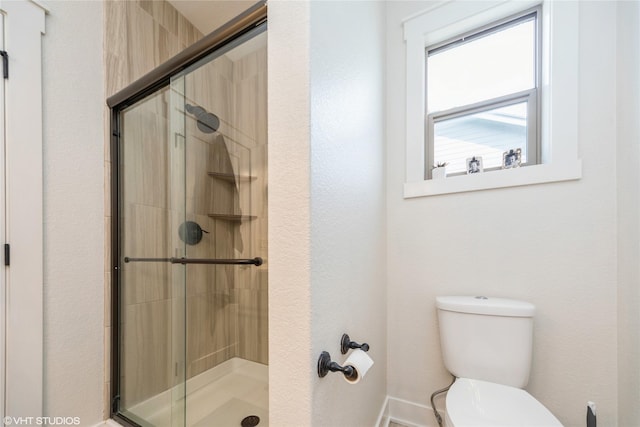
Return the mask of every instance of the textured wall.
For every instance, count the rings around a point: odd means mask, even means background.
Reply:
[[[325,349],[341,364],[346,357],[339,352],[340,337],[346,332],[354,340],[371,344],[369,353],[375,363],[365,378],[358,385],[348,385],[339,375],[332,374],[320,380],[313,373],[313,411],[312,422],[314,426],[374,426],[386,393],[386,300],[385,173],[384,62],[385,58],[384,17],[384,3],[377,1],[359,2],[332,1],[311,3],[310,89],[311,113],[311,271],[313,356],[317,357]]]
[[[46,18],[47,34],[43,37],[44,145],[44,227],[45,247],[44,262],[45,322],[44,399],[46,416],[81,416],[82,425],[93,425],[102,419],[104,334],[102,311],[104,300],[104,246],[103,119],[104,103],[102,49],[102,31],[103,9],[99,2],[47,2],[50,11]]]
[[[638,366],[640,359],[640,294],[640,207],[640,170],[637,166],[637,162],[640,157],[640,123],[638,119],[640,112],[640,4],[636,2],[618,2],[617,53],[617,167],[618,193],[618,311],[619,329],[618,340],[619,386],[619,426],[627,426],[640,425],[640,370]]]
[[[270,358],[269,381],[270,390],[269,397],[270,425],[294,425],[311,425],[311,379],[315,362],[311,349],[311,345],[310,234],[310,215],[309,174],[310,169],[309,30],[309,4],[305,2],[290,2],[277,0],[269,3],[268,83],[269,197],[269,256],[270,260],[269,323],[269,352]]]
[[[615,139],[616,89],[615,78],[616,4],[604,2],[580,2],[579,38],[579,156],[583,162],[583,178],[578,181],[420,198],[412,200],[403,200],[405,116],[404,112],[405,62],[401,20],[429,6],[429,2],[391,2],[387,8],[387,121],[389,317],[389,395],[429,406],[428,395],[451,381],[441,359],[435,305],[436,295],[486,294],[526,300],[536,304],[533,370],[528,390],[552,411],[566,426],[583,426],[586,400],[594,400],[598,406],[599,421],[604,425],[617,425],[617,369],[616,208]]]
[[[377,2],[283,2],[269,2],[269,159],[270,317],[270,421],[272,425],[372,425],[384,400],[386,367],[385,330],[384,164],[383,71],[384,49],[382,4]],[[336,373],[319,380],[316,374],[316,363],[321,351],[326,349],[338,362],[344,360],[339,350],[339,340],[343,332],[349,332],[353,338],[369,342],[376,363],[367,377],[358,385],[349,386]]]

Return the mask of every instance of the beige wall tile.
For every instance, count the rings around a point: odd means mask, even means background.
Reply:
[[[105,366],[104,375],[104,381],[109,383],[111,372],[110,358],[111,350],[111,331],[112,333],[111,327],[105,327],[104,344],[105,353],[104,358],[104,368]]]
[[[111,283],[112,273],[107,271],[104,274],[105,289],[104,296],[105,303],[104,312],[104,322],[105,328],[111,327],[111,313],[112,287]],[[111,336],[108,333],[107,336]],[[106,355],[109,356],[109,354]]]
[[[154,24],[154,30],[156,33],[156,39],[159,42],[156,44],[157,50],[157,62],[164,63],[185,48],[180,42],[179,38],[174,34],[173,34],[163,26],[156,21]]]
[[[123,219],[123,256],[138,258],[165,258],[171,255],[171,247],[167,239],[173,228],[169,222],[169,214],[166,209],[136,204],[125,205],[125,215]],[[171,265],[163,262],[132,262],[123,264],[121,271],[123,294],[123,303],[127,305],[169,298],[169,286],[171,278]]]
[[[122,400],[124,407],[129,407],[134,404],[168,389],[174,372],[171,343],[171,304],[169,299],[145,303],[129,305],[124,308],[126,321],[122,329],[125,351],[122,356]]]
[[[110,52],[106,52],[105,57],[105,62],[106,70],[105,74],[109,76],[105,85],[106,95],[110,96],[122,89],[131,82],[128,66],[126,60],[116,54]]]
[[[111,213],[110,209],[111,203],[111,194],[110,190],[111,174],[111,162],[106,162],[105,160],[104,167],[104,182],[105,192],[104,196],[105,216],[111,217]],[[110,269],[110,266],[106,265],[104,266],[108,269]],[[107,233],[106,236],[110,236]]]
[[[103,413],[103,417],[105,420],[111,417],[111,383],[110,381],[106,381],[104,385],[104,400]]]
[[[105,239],[105,245],[104,249],[105,263],[106,268],[110,268],[112,264],[111,243],[110,237],[111,235],[111,228],[112,220],[110,216],[105,216],[104,225],[105,234],[108,238]]]
[[[267,291],[259,291],[240,289],[235,292],[237,292],[239,305],[238,320],[239,344],[239,354],[242,358],[265,364],[268,362],[268,325],[267,310],[268,304],[267,295]]]
[[[105,22],[105,41],[104,45],[107,52],[119,57],[126,53],[127,49],[128,32],[127,19],[126,21],[127,13],[128,1],[124,0],[109,0],[104,2]],[[114,76],[106,74],[107,82]]]
[[[152,17],[138,6],[138,2],[127,2],[126,14],[127,30],[126,49],[129,74],[132,81],[137,79],[153,69],[159,64],[155,61],[156,43],[154,39],[154,22]]]
[[[161,3],[164,9],[164,11],[161,22],[159,21],[163,27],[167,29],[170,33],[177,37],[178,33],[178,26],[179,12],[169,3],[165,1],[158,3]]]

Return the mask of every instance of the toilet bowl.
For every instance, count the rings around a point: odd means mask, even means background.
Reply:
[[[449,427],[563,427],[558,419],[544,406],[524,390],[517,388],[474,379],[458,378],[447,393],[446,402],[445,425]]]

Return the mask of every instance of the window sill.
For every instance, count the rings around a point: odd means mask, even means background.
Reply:
[[[454,176],[436,180],[428,180],[404,183],[404,198],[411,198],[494,189],[566,181],[580,179],[582,175],[582,168],[580,159],[571,162],[559,164],[544,164],[513,169],[500,170],[470,175]]]

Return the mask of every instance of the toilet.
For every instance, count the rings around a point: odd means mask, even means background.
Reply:
[[[528,383],[532,357],[533,317],[535,313],[535,306],[527,302],[498,298],[479,296],[442,296],[436,298],[442,353],[445,365],[449,372],[457,378],[447,393],[445,421],[447,427],[563,427],[557,418],[537,400],[523,389]]]

